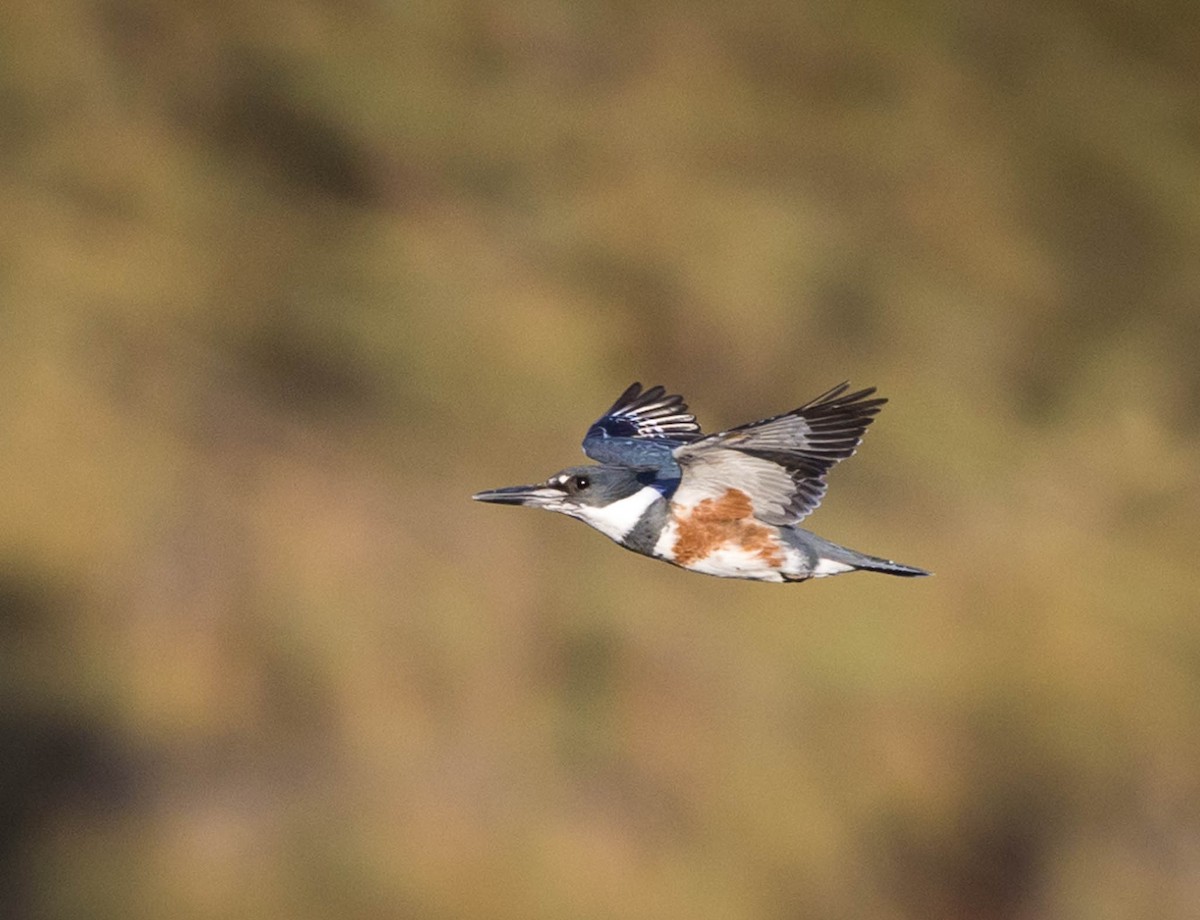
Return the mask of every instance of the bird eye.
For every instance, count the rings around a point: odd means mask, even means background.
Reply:
[[[555,477],[548,481],[547,485],[553,488],[559,489],[569,494],[573,495],[579,492],[587,490],[591,484],[590,476],[582,475],[568,475],[564,474]]]

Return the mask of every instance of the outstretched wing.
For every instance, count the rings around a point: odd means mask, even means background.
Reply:
[[[739,490],[749,497],[756,518],[766,523],[780,525],[796,524],[819,506],[827,488],[824,476],[835,463],[852,455],[886,398],[870,398],[875,392],[874,387],[847,394],[849,383],[844,383],[794,411],[709,436],[677,448],[673,453],[682,470],[682,480],[673,500],[690,506],[706,498],[721,499],[731,490]]]
[[[643,390],[640,383],[633,383],[589,429],[583,443],[584,454],[599,462],[636,466],[658,466],[664,463],[674,464],[669,452],[680,445],[701,438],[701,429],[680,395],[667,394],[662,385]]]

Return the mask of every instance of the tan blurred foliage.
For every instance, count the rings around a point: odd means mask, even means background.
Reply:
[[[0,53],[0,914],[33,918],[1159,918],[1194,917],[1200,900],[1200,451],[1200,21],[1189,2],[629,3],[9,0]],[[862,576],[794,587],[718,582],[635,557],[566,519],[471,504],[473,490],[535,479],[576,461],[584,427],[633,378],[680,390],[713,429],[790,408],[847,377],[893,398],[811,525],[826,537],[937,571],[921,583]]]

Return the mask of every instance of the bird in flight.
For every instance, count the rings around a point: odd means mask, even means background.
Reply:
[[[662,385],[644,389],[634,382],[589,429],[582,444],[584,453],[597,464],[566,468],[539,484],[492,489],[474,494],[475,500],[540,508],[578,518],[630,550],[693,571],[716,576],[778,582],[796,582],[861,570],[904,576],[924,576],[929,572],[840,546],[796,526],[818,506],[827,491],[826,476],[832,465],[852,455],[886,399],[874,397],[874,387],[851,392],[845,382],[793,411],[705,436],[681,396],[667,394]]]

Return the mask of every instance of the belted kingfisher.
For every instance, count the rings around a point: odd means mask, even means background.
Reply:
[[[925,576],[930,572],[841,547],[795,525],[817,508],[827,489],[825,478],[832,465],[852,455],[886,399],[873,397],[874,387],[850,393],[846,382],[790,412],[705,436],[680,395],[668,395],[662,385],[646,389],[634,382],[587,431],[582,450],[599,464],[566,468],[539,484],[502,488],[475,493],[474,500],[541,508],[578,518],[630,550],[691,570],[715,576],[791,583],[863,569],[901,576]]]

